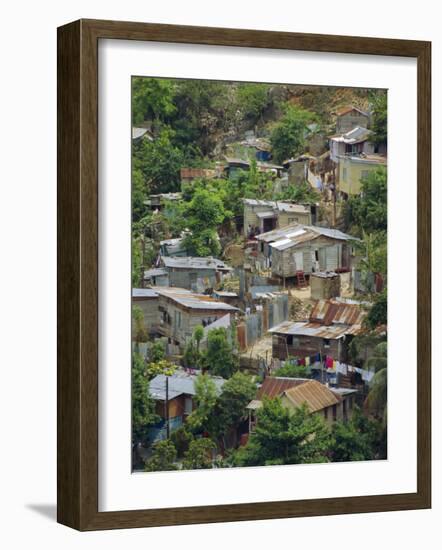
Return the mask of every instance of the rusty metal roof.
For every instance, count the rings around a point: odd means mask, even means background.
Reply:
[[[298,378],[276,377],[266,377],[263,382],[257,393],[256,399],[261,400],[265,397],[272,398],[280,396],[287,390],[291,388],[295,387],[307,381],[309,379]]]
[[[314,306],[310,314],[309,322],[317,322],[327,326],[338,324],[341,325],[361,325],[366,313],[359,303],[350,303],[340,300],[331,299],[327,300],[318,300]]]
[[[272,328],[267,332],[274,334],[301,336],[308,336],[335,340],[343,337],[346,335],[355,335],[360,333],[362,329],[360,325],[354,325],[350,326],[346,325],[337,325],[327,326],[320,323],[298,322],[286,321]]]
[[[213,310],[238,311],[238,309],[226,303],[218,301],[209,296],[195,293],[185,289],[174,287],[164,287],[161,286],[152,288],[157,294],[166,298],[176,303],[177,304],[190,309],[199,310]]]
[[[337,117],[342,116],[354,110],[358,112],[364,116],[368,117],[369,115],[370,114],[352,105],[350,105],[340,109],[337,113]]]
[[[288,389],[282,393],[294,407],[299,407],[304,404],[306,404],[310,412],[313,413],[334,405],[338,404],[340,400],[329,388],[317,381],[313,380],[309,380],[297,386]]]

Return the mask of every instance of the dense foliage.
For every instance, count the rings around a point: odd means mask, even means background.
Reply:
[[[262,408],[258,410],[256,430],[251,436],[246,446],[240,448],[234,456],[233,461],[236,466],[249,466],[287,464],[324,462],[329,461],[327,453],[331,445],[331,436],[328,428],[323,419],[318,415],[311,415],[305,406],[298,408],[293,412],[284,406],[279,398],[264,400]]]
[[[363,231],[369,233],[377,231],[387,232],[387,171],[385,167],[381,166],[377,170],[369,173],[366,178],[361,180],[361,195],[350,197],[348,201],[348,224],[356,231],[360,233],[356,236],[362,236]]]
[[[271,141],[273,157],[279,164],[285,160],[303,153],[305,145],[305,138],[307,130],[307,125],[316,119],[315,114],[311,112],[296,106],[287,105],[285,109],[285,114],[275,126],[271,135]]]
[[[145,440],[149,429],[153,425],[160,419],[155,413],[155,401],[150,397],[149,390],[149,380],[146,365],[142,357],[138,354],[134,353],[132,359],[132,437],[134,443]]]

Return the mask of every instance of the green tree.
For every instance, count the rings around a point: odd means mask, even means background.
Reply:
[[[131,273],[132,285],[134,287],[138,287],[142,286],[143,271],[142,260],[142,239],[133,237],[131,242],[132,246],[132,269]]]
[[[372,123],[371,127],[374,133],[371,139],[377,144],[387,145],[387,107],[388,97],[386,91],[378,91],[371,94],[372,114]]]
[[[382,230],[371,233],[362,232],[362,241],[356,241],[353,243],[363,257],[359,265],[362,272],[366,274],[369,273],[380,273],[385,277],[387,274],[387,232]]]
[[[371,171],[365,178],[361,179],[361,195],[352,197],[347,201],[347,223],[355,229],[361,237],[364,231],[370,233],[377,231],[387,232],[387,169],[383,166],[379,166],[375,171]]]
[[[297,378],[308,378],[308,367],[301,365],[297,365],[286,363],[285,365],[279,368],[274,372],[274,376],[282,377]]]
[[[299,155],[304,151],[305,143],[305,137],[308,124],[315,121],[316,117],[314,113],[292,105],[285,106],[285,112],[283,116],[273,129],[270,139],[272,147],[273,156],[276,162],[282,162],[290,157]]]
[[[137,305],[132,305],[132,315],[133,337],[136,342],[145,342],[147,338],[147,333],[145,325],[144,318],[143,310]]]
[[[275,196],[275,200],[289,200],[299,204],[317,204],[320,200],[320,196],[318,192],[312,188],[308,182],[302,182],[304,183],[293,185],[289,185],[283,190]]]
[[[381,362],[379,362],[378,367],[379,367],[370,383],[369,392],[366,399],[366,405],[371,412],[377,416],[383,418],[385,424],[386,424],[387,404],[387,366],[386,357],[384,357],[384,366],[381,366]]]
[[[147,372],[149,379],[153,379],[156,376],[164,374],[166,376],[171,376],[176,369],[176,365],[165,359],[160,359],[159,361],[153,362],[148,363],[147,368]]]
[[[183,154],[181,150],[173,144],[174,131],[169,128],[164,128],[156,139],[152,141],[144,140],[134,148],[133,159],[134,171],[141,172],[144,179],[144,183],[147,193],[151,194],[178,191],[180,184],[180,172],[183,162]]]
[[[258,122],[262,117],[265,110],[269,104],[269,86],[265,84],[246,83],[244,84],[240,84],[237,89],[237,96],[238,106],[244,115],[254,123]]]
[[[170,439],[174,445],[176,449],[178,458],[182,458],[189,448],[190,444],[194,438],[193,434],[189,431],[185,425],[184,425],[171,432]]]
[[[191,233],[185,237],[184,245],[189,251],[191,255],[204,257],[210,255],[217,256],[221,250],[217,229],[218,225],[223,222],[227,214],[220,197],[206,189],[197,189],[191,200],[186,206],[184,214],[187,220],[187,224]]]
[[[227,430],[236,426],[246,414],[246,406],[254,397],[256,393],[256,386],[249,375],[237,371],[231,378],[224,383],[221,393],[217,401],[215,411],[215,417],[219,427],[219,435],[222,435]]]
[[[136,221],[140,220],[144,214],[146,210],[146,206],[144,204],[147,195],[146,188],[142,171],[139,169],[134,169],[132,173],[132,219]]]
[[[149,120],[154,122],[167,121],[176,111],[176,107],[174,103],[174,98],[176,89],[173,80],[157,78],[135,77],[132,80],[132,118],[134,126]]]
[[[147,436],[149,428],[159,421],[159,417],[155,413],[155,402],[151,397],[149,393],[149,382],[146,365],[142,357],[135,352],[132,357],[132,437],[134,443],[144,440]]]
[[[387,290],[385,287],[382,292],[376,295],[374,302],[369,311],[364,321],[367,326],[372,329],[378,327],[376,326],[387,324],[387,309],[388,305],[387,294]]]
[[[158,471],[168,471],[177,470],[178,468],[175,462],[177,458],[177,452],[174,445],[171,440],[165,439],[167,440],[162,440],[155,443],[152,448],[152,456],[145,462],[145,471],[149,472]]]
[[[238,369],[239,363],[237,354],[229,338],[228,331],[224,328],[220,327],[209,330],[207,337],[207,348],[204,354],[203,361],[204,366],[211,374],[225,378],[230,378]]]
[[[372,355],[367,361],[367,368],[373,369],[377,372],[387,367],[387,359],[388,345],[386,341],[377,344]]]
[[[262,408],[258,410],[256,430],[250,437],[248,443],[234,454],[233,463],[238,466],[250,466],[328,462],[328,453],[332,442],[329,428],[319,414],[310,414],[306,406],[299,407],[293,411],[283,406],[279,398],[265,399]]]
[[[184,455],[183,466],[184,469],[208,469],[212,468],[212,454],[216,447],[215,443],[210,438],[198,438],[190,442],[189,449]]]
[[[208,374],[201,374],[194,381],[195,393],[194,400],[196,404],[196,407],[188,417],[186,422],[190,429],[196,432],[203,430],[210,432],[212,431],[211,420],[213,411],[218,397],[218,392],[215,384]]]
[[[332,460],[336,462],[343,462],[367,460],[373,460],[376,456],[379,434],[379,423],[364,416],[359,408],[355,408],[352,417],[349,421],[338,421],[334,423],[332,427],[333,445]]]
[[[166,353],[165,342],[160,339],[156,339],[151,345],[149,349],[149,361],[152,363],[156,363],[166,358]]]

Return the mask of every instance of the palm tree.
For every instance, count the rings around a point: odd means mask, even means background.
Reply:
[[[366,406],[376,416],[382,417],[384,425],[386,426],[387,418],[387,342],[382,342],[377,345],[371,358],[367,361],[367,365],[375,370],[375,374],[370,384],[370,389],[366,399]]]

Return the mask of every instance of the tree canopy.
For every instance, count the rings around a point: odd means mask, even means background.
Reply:
[[[280,163],[287,159],[300,154],[304,151],[305,143],[305,137],[307,129],[307,125],[316,119],[315,114],[298,106],[288,105],[285,109],[285,114],[275,126],[272,132],[270,140],[272,147],[273,158]]]
[[[279,398],[264,400],[262,408],[258,410],[255,432],[251,434],[248,443],[239,449],[233,458],[234,464],[238,466],[250,466],[325,462],[329,460],[327,453],[331,445],[331,436],[328,427],[320,416],[315,414],[310,414],[305,406],[298,408],[293,412],[284,406]]]

